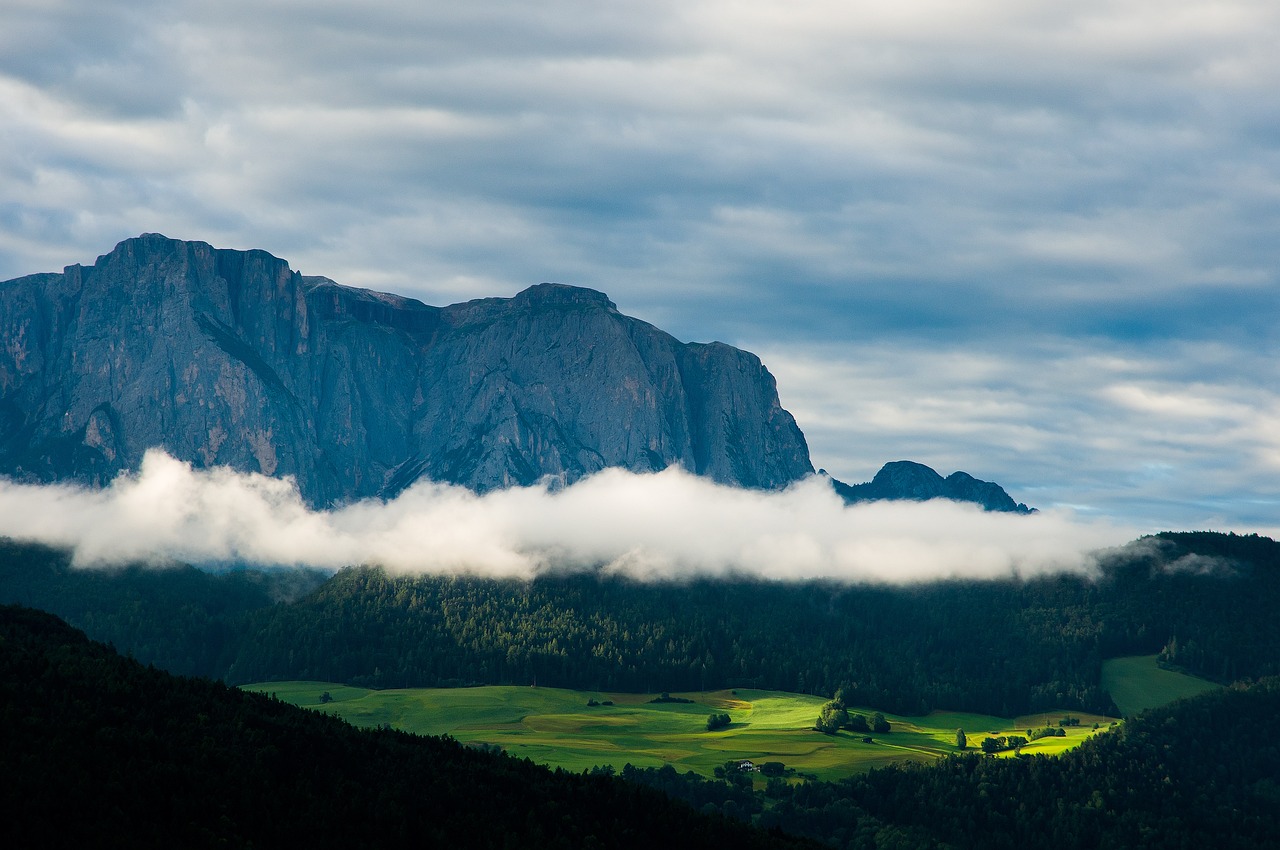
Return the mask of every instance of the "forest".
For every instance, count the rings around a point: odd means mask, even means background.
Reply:
[[[784,763],[764,763],[762,788],[732,761],[712,779],[664,768],[596,769],[573,775],[446,739],[354,728],[334,718],[207,680],[174,676],[120,655],[45,613],[10,605],[0,609],[0,748],[13,781],[0,784],[0,805],[20,815],[0,819],[3,846],[253,847],[257,846],[364,847],[390,846],[559,847],[691,846],[893,848],[1261,848],[1280,834],[1280,745],[1267,733],[1280,707],[1280,679],[1270,678],[1216,691],[1146,712],[1058,757],[957,755],[933,764],[890,766],[837,782],[789,781]]]
[[[593,574],[551,575],[525,582],[450,576],[392,576],[375,568],[350,568],[328,578],[305,572],[201,571],[185,566],[105,572],[72,569],[64,552],[0,541],[0,600],[52,611],[137,659],[177,673],[206,676],[231,683],[308,678],[374,687],[450,686],[534,683],[569,688],[645,692],[757,687],[830,696],[841,689],[849,702],[910,715],[941,708],[1007,715],[1058,708],[1117,713],[1099,681],[1102,660],[1116,656],[1159,653],[1166,664],[1221,682],[1280,674],[1280,545],[1265,537],[1194,532],[1159,534],[1102,557],[1097,577],[1062,575],[1032,579],[891,586],[747,581],[649,584]]]

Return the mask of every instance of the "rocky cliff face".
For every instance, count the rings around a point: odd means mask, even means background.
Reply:
[[[537,481],[547,475],[566,483],[608,466],[648,472],[676,464],[724,483],[756,488],[780,488],[812,472],[806,443],[792,416],[780,406],[773,377],[754,355],[722,344],[685,344],[641,321],[622,315],[600,292],[552,284],[537,285],[509,299],[486,299],[437,309],[407,298],[345,287],[291,271],[286,262],[261,251],[236,252],[150,234],[124,242],[94,265],[0,283],[0,474],[31,481],[76,480],[99,485],[139,463],[145,449],[156,446],[196,464],[295,477],[305,498],[319,506],[396,493],[423,476],[485,490]]]
[[[832,480],[833,486],[847,503],[880,500],[905,500],[922,501],[938,498],[977,503],[986,510],[1027,514],[1034,511],[1024,504],[1015,502],[1002,487],[995,483],[977,479],[964,472],[956,472],[944,478],[929,466],[910,461],[896,461],[884,465],[871,482],[855,485]]]

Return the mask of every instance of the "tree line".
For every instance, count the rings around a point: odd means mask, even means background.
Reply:
[[[45,607],[133,656],[176,672],[203,675],[233,683],[310,678],[373,687],[532,684],[608,691],[647,692],[756,687],[830,696],[841,689],[847,702],[904,714],[947,708],[1007,716],[1062,707],[1111,714],[1117,709],[1099,686],[1101,663],[1108,657],[1162,652],[1166,662],[1218,681],[1280,674],[1280,545],[1266,538],[1198,532],[1158,535],[1105,558],[1096,577],[1062,576],[983,582],[948,581],[916,586],[846,586],[827,582],[699,581],[649,584],[592,574],[552,575],[526,582],[447,576],[393,576],[372,568],[346,569],[327,579],[304,573],[206,572],[180,567],[163,571],[133,569],[111,574],[69,569],[64,553],[0,542],[0,600]]]

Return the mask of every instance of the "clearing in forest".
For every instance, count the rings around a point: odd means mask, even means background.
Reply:
[[[1116,658],[1104,662],[1102,669],[1102,688],[1109,693],[1117,706],[1126,717],[1146,709],[1158,707],[1182,698],[1194,696],[1221,686],[1204,679],[1159,667],[1156,655]]]
[[[1082,720],[1062,738],[1042,738],[1023,747],[1022,753],[1055,753],[1076,745],[1092,734],[1095,722],[1105,730],[1113,719],[1064,710],[1019,718],[936,711],[922,718],[885,714],[893,729],[887,734],[840,732],[830,736],[812,729],[825,699],[808,695],[746,689],[670,694],[680,701],[652,702],[657,696],[510,686],[440,689],[371,690],[321,682],[278,682],[247,685],[246,689],[274,694],[287,702],[332,713],[362,727],[386,726],[421,734],[448,734],[463,742],[498,746],[515,756],[577,772],[597,765],[655,767],[667,764],[708,776],[729,760],[749,759],[756,764],[775,761],[818,779],[834,779],[897,761],[929,761],[959,751],[955,744],[955,729],[964,728],[970,752],[978,750],[983,738],[1024,734],[1032,724],[1053,725],[1069,714]],[[730,726],[708,733],[705,722],[710,713],[728,713]],[[854,707],[849,711],[870,717],[876,709]]]

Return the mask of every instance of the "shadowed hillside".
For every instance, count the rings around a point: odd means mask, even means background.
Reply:
[[[175,677],[121,657],[48,614],[9,606],[0,610],[0,748],[8,777],[0,786],[0,806],[13,814],[0,820],[0,844],[10,847],[63,846],[122,847],[635,847],[687,842],[695,846],[785,847],[795,845],[719,817],[704,816],[653,791],[605,777],[554,773],[531,763],[466,748],[451,739],[419,737],[391,731],[360,731],[339,720],[204,680]]]

